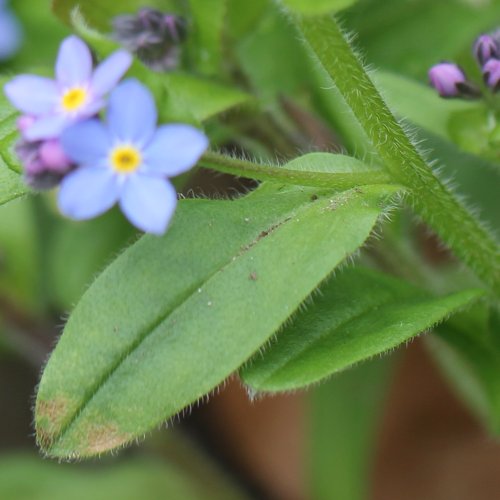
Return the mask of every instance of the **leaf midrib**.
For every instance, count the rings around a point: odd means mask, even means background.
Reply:
[[[82,402],[76,410],[74,410],[74,415],[62,426],[60,431],[53,439],[48,449],[55,447],[64,437],[66,433],[77,420],[93,399],[112,377],[122,364],[126,362],[127,358],[132,355],[149,336],[178,309],[184,305],[187,301],[197,293],[199,288],[204,284],[210,281],[227,267],[240,259],[261,240],[270,236],[278,229],[287,223],[302,211],[308,209],[310,203],[306,202],[292,208],[275,221],[269,222],[266,226],[267,235],[262,236],[263,231],[261,228],[257,235],[250,242],[245,245],[240,246],[240,249],[229,257],[226,262],[187,290],[185,294],[181,294],[181,298],[164,313],[162,314],[138,335],[136,340],[132,344],[100,378],[82,399]]]

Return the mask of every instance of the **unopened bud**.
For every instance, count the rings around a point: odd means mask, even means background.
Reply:
[[[480,35],[477,39],[474,45],[473,51],[475,56],[477,60],[481,66],[485,64],[488,60],[493,58],[497,58],[500,52],[498,44],[494,37],[490,35]]]
[[[56,186],[67,173],[72,170],[73,166],[64,153],[57,139],[32,142],[22,139],[15,145],[15,151],[23,166],[25,182],[34,189],[39,190],[45,190]]]
[[[470,98],[474,97],[478,97],[480,93],[477,87],[467,80],[466,76],[462,69],[456,64],[449,62],[442,62],[432,67],[428,73],[430,83],[438,92],[440,96],[445,98],[460,97]]]
[[[40,159],[47,168],[54,172],[65,174],[71,165],[71,161],[64,152],[59,140],[57,139],[51,139],[42,143],[39,150],[39,155]]]
[[[113,18],[113,37],[128,50],[136,54],[138,58],[155,71],[167,71],[177,67],[179,59],[179,45],[185,38],[187,33],[185,20],[181,17],[173,14],[166,14],[155,9],[143,8],[135,15],[123,15]]]
[[[34,116],[28,115],[23,115],[18,118],[17,123],[17,128],[23,135],[25,131],[34,124],[36,120]]]
[[[483,75],[485,83],[495,93],[500,87],[500,59],[489,59],[483,67]]]

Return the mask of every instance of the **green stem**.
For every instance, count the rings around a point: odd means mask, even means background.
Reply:
[[[410,189],[410,200],[415,210],[436,232],[455,254],[465,262],[496,293],[500,296],[500,250],[496,241],[436,176],[400,124],[392,114],[362,65],[334,18],[333,17],[300,18],[297,22],[302,31],[307,43],[340,92],[369,137],[387,171],[395,182],[400,183]]]
[[[200,166],[221,172],[243,177],[265,181],[284,182],[288,184],[326,188],[341,189],[349,189],[360,185],[383,184],[391,184],[390,176],[386,172],[376,170],[357,173],[331,173],[295,170],[277,166],[264,165],[234,158],[208,151],[199,161]]]

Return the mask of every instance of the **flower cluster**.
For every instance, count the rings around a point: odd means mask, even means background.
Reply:
[[[7,6],[7,0],[0,0],[0,61],[8,60],[17,52],[21,43],[22,36],[21,35],[21,29],[18,21]]]
[[[60,183],[58,206],[62,213],[75,220],[84,220],[100,215],[117,203],[130,221],[141,230],[157,234],[164,233],[175,208],[177,200],[176,191],[168,179],[191,168],[208,146],[208,140],[201,131],[188,125],[173,124],[157,127],[157,112],[154,99],[149,90],[136,80],[132,79],[119,83],[131,64],[132,58],[128,52],[120,50],[114,53],[93,70],[91,51],[82,40],[72,35],[61,44],[56,64],[56,80],[30,75],[20,75],[7,83],[4,90],[11,103],[23,113],[17,123],[22,136],[15,149],[23,165],[27,183],[38,189],[50,188]],[[99,112],[106,108],[106,123],[99,116]]]
[[[462,68],[453,62],[445,61],[431,67],[428,74],[431,85],[437,90],[441,97],[448,98],[458,97],[461,98],[476,98],[481,96],[481,92],[479,86],[469,80]],[[482,34],[476,40],[473,46],[473,53],[475,58],[481,69],[485,85],[493,92],[500,90],[500,32],[498,31],[492,34]]]
[[[134,15],[121,15],[113,18],[113,37],[128,50],[135,54],[138,58],[154,71],[168,71],[177,67],[180,55],[180,45],[186,36],[186,22],[182,17],[172,14],[165,13],[149,8],[142,8]]]

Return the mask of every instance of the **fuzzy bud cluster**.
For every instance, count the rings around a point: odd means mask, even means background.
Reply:
[[[187,23],[182,17],[172,14],[165,13],[149,8],[143,8],[133,15],[121,15],[113,18],[113,37],[125,48],[134,54],[152,70],[160,72],[174,69],[178,66],[180,55],[180,44],[185,40],[187,32]]]

